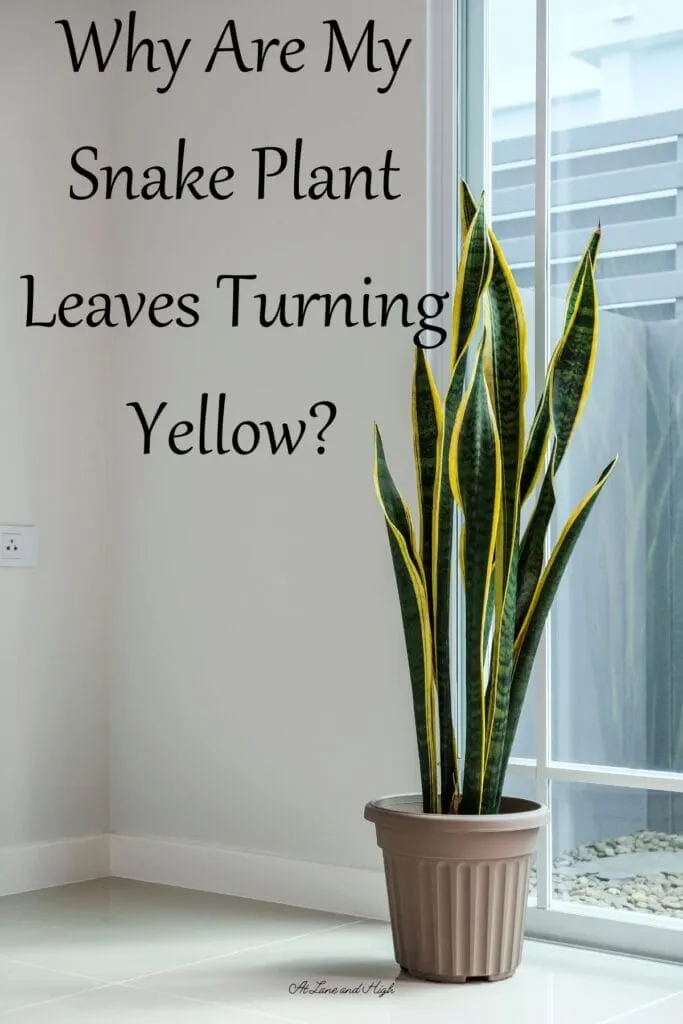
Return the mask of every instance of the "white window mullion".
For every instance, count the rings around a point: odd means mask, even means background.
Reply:
[[[537,901],[527,912],[527,934],[531,937],[683,962],[683,920],[552,899],[552,830],[543,829],[537,863]],[[488,26],[494,9],[492,0],[458,0],[457,7],[456,64],[456,115],[461,118],[455,137],[456,164],[453,185],[462,174],[474,192],[486,191],[491,213],[493,156],[492,149]],[[548,621],[535,666],[536,728],[532,758],[511,758],[509,776],[533,787],[536,797],[550,806],[553,786],[569,790],[570,784],[593,787],[605,795],[606,787],[644,792],[683,793],[683,774],[589,764],[554,761],[551,738],[551,629]],[[534,328],[528,340],[530,371],[537,399],[541,395],[550,352],[551,293],[550,289],[551,223],[550,179],[551,175],[549,61],[551,0],[534,0],[536,23],[535,155]],[[450,208],[457,221],[458,209]]]
[[[426,284],[428,293],[454,293],[457,257],[459,246],[457,208],[458,197],[457,184],[462,165],[460,154],[465,122],[465,107],[459,84],[462,72],[461,47],[460,4],[455,0],[427,0],[426,58],[427,76],[427,227]],[[465,698],[456,682],[463,677],[464,652],[460,637],[463,618],[459,586],[456,580],[458,513],[456,509],[452,562],[454,569],[454,581],[451,591],[451,706],[460,760],[464,747]],[[450,375],[450,310],[445,308],[439,325],[447,331],[448,342],[426,353],[440,393],[445,395]]]
[[[544,775],[551,781],[565,782],[614,788],[645,790],[654,792],[683,793],[683,774],[675,772],[617,767],[569,762],[550,761],[544,770]],[[538,777],[538,766],[534,759],[512,758],[507,769],[511,777],[530,779]]]
[[[536,0],[536,97],[535,104],[536,126],[535,149],[535,273],[533,359],[536,400],[541,398],[548,358],[550,306],[549,286],[550,282],[550,214],[549,35],[549,0]],[[551,757],[551,735],[550,620],[549,616],[536,660],[537,715],[536,758],[536,794],[539,801],[550,806],[552,797],[550,781],[547,770]],[[538,855],[538,909],[545,909],[550,906],[552,894],[552,831],[550,825],[542,831]]]
[[[492,167],[489,126],[491,115],[489,96],[489,37],[488,32],[490,0],[479,0],[475,3],[457,0],[455,13],[456,71],[454,83],[456,92],[456,166],[453,178],[454,194],[454,234],[459,252],[461,244],[459,180],[464,179],[475,196],[484,191],[488,202],[488,215],[490,220]],[[464,605],[461,588],[456,585],[453,600],[453,620],[456,624],[456,645],[453,649],[453,663],[460,679],[464,679],[465,664],[461,625],[464,620]],[[457,687],[457,715],[460,728],[458,738],[459,750],[463,752],[465,745],[465,719],[466,709],[465,686]],[[460,511],[456,509],[456,538],[462,525]],[[458,564],[457,543],[454,547],[453,566]]]
[[[427,291],[440,293],[452,290],[455,277],[456,228],[455,212],[457,171],[456,151],[459,128],[458,99],[456,94],[457,56],[456,12],[455,0],[428,0],[427,11],[427,263]],[[448,382],[450,359],[450,345],[446,343],[427,353],[439,387],[443,394]],[[450,333],[449,310],[444,309],[440,325]]]
[[[459,4],[460,52],[461,73],[459,82],[461,99],[466,107],[460,152],[460,171],[467,181],[475,196],[482,191],[487,195],[489,217],[491,212],[492,168],[490,81],[489,38],[490,0]]]

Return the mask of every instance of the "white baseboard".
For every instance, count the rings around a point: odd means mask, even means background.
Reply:
[[[289,859],[271,855],[173,840],[119,835],[99,835],[66,840],[0,848],[0,897],[106,877],[116,877],[311,909],[384,921],[390,920],[383,870],[360,869]],[[561,907],[548,912],[528,908],[527,937],[615,951],[664,960],[683,962],[683,922],[646,918],[624,921],[616,913],[571,905],[572,913],[561,912]]]
[[[110,875],[109,846],[109,836],[101,835],[0,848],[0,897],[104,877]]]
[[[112,876],[307,908],[372,919],[389,921],[388,903],[383,872],[295,860],[263,854],[170,840],[119,835],[111,835],[109,839],[110,871]]]
[[[119,835],[102,835],[0,848],[0,897],[106,877],[118,877],[319,910],[365,918],[388,920],[388,906],[383,872],[289,859],[271,855],[174,840]]]

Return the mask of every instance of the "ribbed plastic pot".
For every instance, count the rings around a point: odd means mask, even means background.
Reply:
[[[499,815],[444,815],[423,813],[421,796],[409,795],[383,798],[366,804],[364,817],[375,824],[378,844],[383,853],[391,924],[396,961],[407,974],[430,981],[461,983],[470,980],[501,980],[511,977],[521,962],[531,862],[541,828],[547,823],[548,808],[535,802],[513,798],[503,798]]]

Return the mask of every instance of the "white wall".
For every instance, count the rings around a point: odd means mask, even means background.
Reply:
[[[20,4],[4,4],[0,17],[0,135],[3,139],[0,200],[0,523],[37,523],[40,533],[40,560],[37,569],[0,570],[0,847],[100,833],[107,828],[107,748],[105,659],[106,585],[105,357],[108,339],[98,332],[27,328],[23,274],[35,274],[37,295],[44,312],[70,291],[97,291],[105,285],[106,232],[104,209],[79,209],[67,199],[69,154],[87,136],[100,129],[107,117],[102,81],[68,75],[57,31],[40,0],[25,0]],[[65,1],[59,5],[59,17],[86,9],[86,4]]]
[[[137,10],[149,35],[193,39],[193,49],[171,92],[160,97],[143,74],[115,77],[119,113],[115,157],[141,166],[170,159],[179,136],[186,136],[195,160],[211,166],[234,161],[246,177],[252,146],[284,145],[302,135],[312,163],[379,164],[390,146],[397,154],[402,203],[336,202],[256,201],[246,186],[238,202],[112,203],[118,230],[116,290],[197,292],[203,297],[201,325],[190,331],[137,328],[116,338],[112,399],[113,601],[111,828],[116,833],[182,838],[344,865],[379,866],[373,831],[361,818],[366,799],[418,787],[409,683],[388,544],[372,485],[372,422],[379,420],[398,479],[411,488],[409,406],[412,343],[409,331],[229,328],[226,297],[213,290],[217,273],[256,272],[265,292],[362,291],[362,277],[369,273],[380,290],[405,290],[417,299],[425,287],[424,9],[422,4],[353,0],[345,4],[289,0],[285,10],[264,0],[235,3],[146,0]],[[168,400],[170,421],[197,417],[201,392],[227,392],[229,419],[298,419],[316,400],[333,400],[339,408],[324,457],[317,456],[312,436],[292,457],[173,455],[167,448],[142,456],[140,429],[127,401],[153,408]],[[379,96],[372,76],[319,73],[323,48],[312,44],[323,18],[337,17],[359,34],[371,15],[392,39],[415,39],[392,92]],[[299,75],[201,72],[228,16],[234,16],[244,37],[299,35],[310,41],[310,70]]]

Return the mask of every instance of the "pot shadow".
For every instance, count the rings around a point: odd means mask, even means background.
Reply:
[[[283,960],[267,967],[257,964],[240,966],[240,973],[266,974],[275,981],[280,980],[289,984],[295,984],[305,980],[311,985],[324,981],[325,985],[351,987],[355,985],[376,982],[389,984],[396,981],[416,981],[404,973],[395,961],[384,958],[364,958],[356,961],[345,958],[330,957],[305,961],[298,958],[287,961]]]

